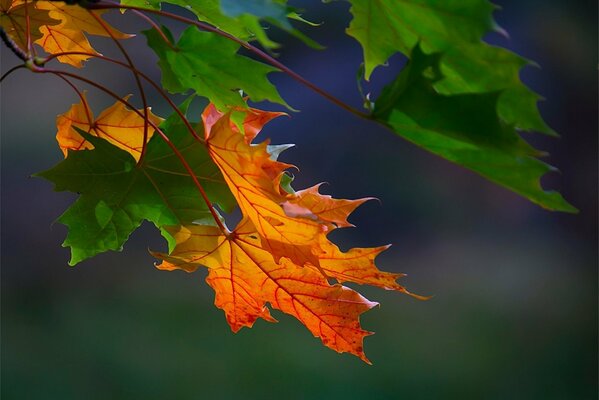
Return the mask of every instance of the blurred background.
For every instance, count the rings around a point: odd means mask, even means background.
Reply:
[[[375,196],[382,201],[365,203],[350,220],[358,227],[333,233],[341,247],[395,244],[377,260],[381,269],[409,274],[402,283],[416,293],[435,296],[425,303],[403,295],[370,288],[358,288],[367,297],[382,304],[363,316],[362,325],[377,334],[366,339],[366,353],[375,365],[368,366],[355,357],[328,350],[293,318],[274,312],[280,323],[273,325],[259,320],[253,328],[232,334],[221,311],[213,306],[213,292],[204,282],[205,270],[191,274],[157,271],[146,248],[164,248],[158,232],[148,224],[134,234],[121,253],[102,254],[71,269],[67,249],[60,247],[67,229],[54,221],[74,199],[74,195],[53,192],[50,183],[28,176],[50,167],[63,157],[54,140],[54,118],[79,99],[58,79],[19,71],[1,85],[1,189],[2,399],[227,399],[314,399],[318,398],[371,399],[589,399],[597,397],[597,7],[596,1],[500,1],[496,19],[511,34],[509,39],[493,34],[487,40],[507,47],[539,63],[543,68],[527,67],[521,79],[547,99],[540,106],[543,116],[563,137],[558,140],[533,134],[525,137],[551,154],[550,162],[562,171],[545,178],[545,187],[559,189],[581,212],[577,215],[550,213],[460,168],[416,148],[382,128],[339,109],[282,74],[271,75],[284,97],[298,112],[269,124],[262,137],[271,137],[274,143],[296,143],[296,147],[283,155],[283,160],[297,165],[296,189],[326,180],[325,193],[348,198]],[[323,25],[303,30],[328,48],[317,52],[273,29],[272,36],[282,44],[280,60],[318,85],[357,107],[361,104],[354,77],[362,56],[358,43],[343,33],[350,19],[348,2],[289,1],[306,10],[304,17]],[[108,85],[122,95],[137,92],[128,72],[91,60],[84,73]],[[155,56],[146,49],[143,36],[125,42],[139,67],[159,79]],[[395,55],[387,67],[378,68],[366,89],[375,95],[403,66],[404,58]],[[137,20],[115,14],[106,18],[128,33],[146,28]],[[96,113],[114,102],[98,92],[89,90]],[[4,72],[18,61],[3,47],[1,65]],[[155,112],[164,116],[169,108],[156,96],[151,101]],[[113,52],[110,40],[94,40],[104,54]]]

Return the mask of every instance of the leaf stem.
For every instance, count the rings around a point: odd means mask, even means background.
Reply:
[[[0,83],[11,74],[15,71],[21,69],[25,68],[27,67],[23,64],[22,64],[15,66],[10,69],[6,72],[0,77]]]
[[[204,22],[194,20],[168,12],[160,10],[155,10],[132,6],[118,4],[104,1],[91,4],[88,7],[92,9],[126,9],[155,14],[179,21],[187,24],[194,25],[203,30],[217,34],[234,42],[261,58],[268,63],[278,68],[289,76],[331,102],[351,113],[365,119],[372,119],[371,115],[354,108],[336,97],[317,86],[265,52],[252,45],[247,42]]]
[[[164,132],[154,123],[148,119],[148,122],[162,138],[172,150],[192,179],[208,209],[212,215],[218,227],[224,235],[229,236],[229,232],[222,222],[217,212],[208,197],[202,185],[197,178],[193,170],[185,158]],[[134,111],[143,118],[143,114],[137,110],[127,101],[123,99],[114,92],[107,88],[87,78],[70,72],[41,68],[36,68],[32,70],[37,73],[48,73],[59,76],[66,76],[81,81],[94,87],[104,92]]]

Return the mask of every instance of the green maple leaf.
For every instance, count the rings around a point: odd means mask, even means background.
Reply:
[[[268,81],[267,74],[278,69],[237,54],[240,45],[210,32],[203,32],[192,26],[185,30],[176,45],[176,51],[168,46],[156,31],[152,30],[144,31],[149,45],[159,57],[159,65],[162,71],[162,84],[164,88],[174,93],[182,93],[192,89],[199,95],[206,97],[220,110],[224,111],[231,106],[246,107],[246,103],[238,90],[241,89],[253,101],[257,102],[266,100],[288,106],[280,96],[274,85]],[[163,28],[166,35],[172,38],[172,34],[167,29]]]
[[[132,232],[145,220],[152,222],[169,242],[169,247],[173,245],[172,238],[163,228],[164,226],[198,222],[210,225],[215,223],[191,178],[167,144],[156,133],[148,144],[146,156],[141,164],[136,166],[136,161],[130,154],[102,139],[79,131],[95,148],[91,150],[71,151],[66,159],[51,169],[37,174],[54,183],[56,191],[69,191],[79,193],[80,197],[58,220],[69,228],[63,246],[71,248],[70,266],[106,250],[120,250]],[[173,115],[160,126],[188,162],[211,200],[225,211],[229,211],[236,204],[218,169],[211,160],[203,144],[192,137],[177,115]]]
[[[513,125],[508,123],[498,116],[496,110],[501,97],[501,92],[448,95],[438,93],[434,84],[442,79],[439,54],[425,55],[418,45],[411,55],[411,61],[394,82],[385,88],[379,99],[375,102],[374,117],[387,125],[399,135],[431,152],[474,171],[489,179],[518,193],[547,209],[573,212],[577,210],[566,202],[559,193],[543,190],[540,184],[541,176],[555,169],[535,158],[543,154],[526,143],[519,135]]]
[[[279,44],[271,40],[266,33],[265,28],[261,25],[261,21],[266,21],[295,36],[311,47],[320,48],[321,46],[290,25],[289,19],[307,22],[300,18],[292,8],[288,6],[286,0],[170,0],[166,1],[156,0],[123,0],[122,4],[154,9],[160,9],[160,3],[167,3],[181,6],[194,13],[199,20],[210,24],[238,38],[245,40],[256,40],[266,48],[278,48]]]
[[[386,62],[390,56],[399,51],[410,58],[413,49],[418,43],[425,54],[440,53],[440,70],[444,78],[434,83],[434,88],[442,94],[484,93],[502,91],[497,102],[497,111],[501,118],[519,129],[556,135],[538,113],[537,104],[540,96],[526,87],[519,79],[519,71],[528,61],[510,51],[484,43],[481,38],[490,30],[500,30],[492,19],[492,12],[497,8],[486,0],[453,0],[447,1],[425,0],[350,0],[353,17],[347,33],[357,39],[363,47],[365,63],[365,75],[368,79],[376,67]]]

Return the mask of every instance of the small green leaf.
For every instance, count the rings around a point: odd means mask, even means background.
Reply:
[[[394,82],[386,87],[375,103],[374,118],[388,126],[398,135],[431,152],[474,171],[494,182],[506,187],[547,209],[571,212],[576,212],[575,208],[565,201],[558,192],[542,190],[540,179],[544,174],[555,169],[535,158],[544,154],[531,147],[521,138],[512,124],[507,123],[496,114],[497,106],[503,92],[449,95],[439,94],[434,85],[442,79],[439,54],[427,55],[417,46],[411,55],[411,61]]]
[[[218,35],[208,32],[202,32],[193,26],[186,29],[181,36],[174,50],[165,43],[156,31],[150,30],[142,32],[147,36],[149,46],[155,51],[159,58],[159,65],[163,73],[162,85],[172,93],[182,93],[192,88],[198,95],[206,97],[220,110],[225,111],[231,106],[246,107],[246,103],[239,92],[239,88],[254,102],[266,100],[288,106],[267,78],[267,74],[278,69],[237,54],[239,45]],[[164,32],[172,37],[167,29],[163,28]]]

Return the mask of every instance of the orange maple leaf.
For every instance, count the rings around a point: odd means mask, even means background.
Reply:
[[[210,155],[221,171],[228,185],[236,199],[244,216],[251,220],[264,240],[264,247],[271,251],[277,261],[282,256],[290,257],[296,264],[303,265],[307,262],[318,265],[317,259],[311,251],[314,244],[318,242],[318,235],[328,230],[328,226],[312,219],[288,216],[280,205],[287,201],[286,195],[280,189],[279,180],[283,173],[290,165],[273,160],[267,149],[268,142],[252,145],[251,141],[260,129],[255,128],[252,134],[242,135],[230,119],[228,114],[223,115],[210,104],[203,114],[207,147]],[[262,113],[258,110],[252,110],[250,115]]]
[[[245,135],[241,134],[227,114],[223,114],[210,104],[203,114],[207,147],[211,156],[221,171],[244,216],[251,220],[262,240],[262,248],[269,251],[277,262],[282,257],[288,258],[297,265],[313,267],[327,278],[333,278],[340,282],[351,282],[376,286],[390,290],[397,290],[421,299],[427,298],[410,293],[395,281],[403,275],[379,271],[373,259],[390,246],[371,248],[355,248],[344,253],[326,237],[335,228],[352,226],[346,219],[360,205],[371,198],[354,200],[336,199],[318,192],[319,185],[293,193],[288,193],[281,189],[280,181],[283,173],[290,165],[273,160],[267,149],[268,141],[255,145],[251,143],[264,123],[278,115],[250,108],[244,125]],[[246,127],[251,121],[251,133]]]
[[[66,157],[69,150],[93,149],[93,145],[84,139],[74,128],[74,126],[93,135],[105,139],[114,145],[130,153],[135,159],[139,160],[143,146],[144,119],[135,112],[125,107],[121,102],[117,102],[105,110],[95,119],[86,99],[85,93],[82,93],[83,100],[74,105],[65,113],[57,116],[57,133],[56,137],[60,147]],[[164,120],[153,114],[148,107],[148,119],[157,126]],[[154,132],[154,128],[148,126],[147,144]],[[127,100],[131,96],[127,96],[123,99]]]
[[[421,299],[426,297],[413,295],[397,282],[401,274],[380,271],[375,264],[375,258],[389,246],[370,248],[354,248],[344,253],[326,237],[333,229],[351,226],[347,219],[357,206],[370,199],[346,200],[320,194],[318,185],[301,191],[289,193],[281,188],[281,176],[290,165],[277,161],[268,150],[268,143],[251,144],[263,124],[280,114],[251,109],[234,111],[246,113],[242,134],[230,118],[230,114],[222,114],[211,104],[203,114],[208,152],[221,171],[243,214],[243,220],[233,232],[222,231],[217,228],[197,225],[167,228],[177,243],[171,254],[152,253],[164,261],[157,268],[168,270],[180,269],[191,272],[203,265],[210,269],[207,281],[216,291],[215,305],[224,310],[231,328],[236,332],[243,326],[251,327],[258,318],[273,321],[266,304],[298,318],[315,336],[320,337],[325,345],[339,352],[349,352],[368,362],[363,351],[363,338],[370,333],[360,328],[359,315],[376,305],[356,292],[341,285],[344,281],[365,284],[402,292]],[[338,281],[333,285],[329,283],[329,278]]]
[[[233,232],[222,233],[217,227],[196,225],[166,228],[178,243],[171,254],[153,253],[156,257],[165,260],[157,267],[164,270],[181,269],[191,273],[201,266],[208,266],[209,272],[206,282],[215,290],[215,305],[223,310],[232,329],[236,332],[243,327],[251,327],[258,318],[271,322],[277,322],[270,314],[267,303],[272,307],[295,317],[328,347],[339,352],[350,352],[370,364],[363,351],[363,338],[372,333],[361,329],[358,316],[378,304],[368,300],[355,291],[339,284],[331,285],[322,274],[313,269],[299,266],[286,258],[275,261],[271,253],[262,247],[260,238],[251,222],[245,218]]]
[[[91,12],[100,18],[107,11],[89,10],[79,6],[46,1],[37,1],[36,5],[38,9],[48,11],[51,17],[60,21],[59,25],[50,25],[42,26],[40,30],[43,36],[35,42],[43,47],[45,51],[51,54],[66,52],[84,52],[94,54],[99,54],[90,44],[85,34],[108,37],[112,36],[117,39],[125,39],[134,36],[119,31],[105,22],[101,23],[90,15]],[[57,57],[58,61],[80,68],[83,62],[91,57],[86,55],[67,55]]]
[[[29,19],[29,29],[31,44],[42,37],[42,33],[39,29],[46,26],[52,26],[60,23],[60,21],[51,17],[48,10],[41,9],[36,6],[36,2],[30,1],[26,3],[21,0],[0,0],[0,25],[22,50],[27,51],[27,16]]]

